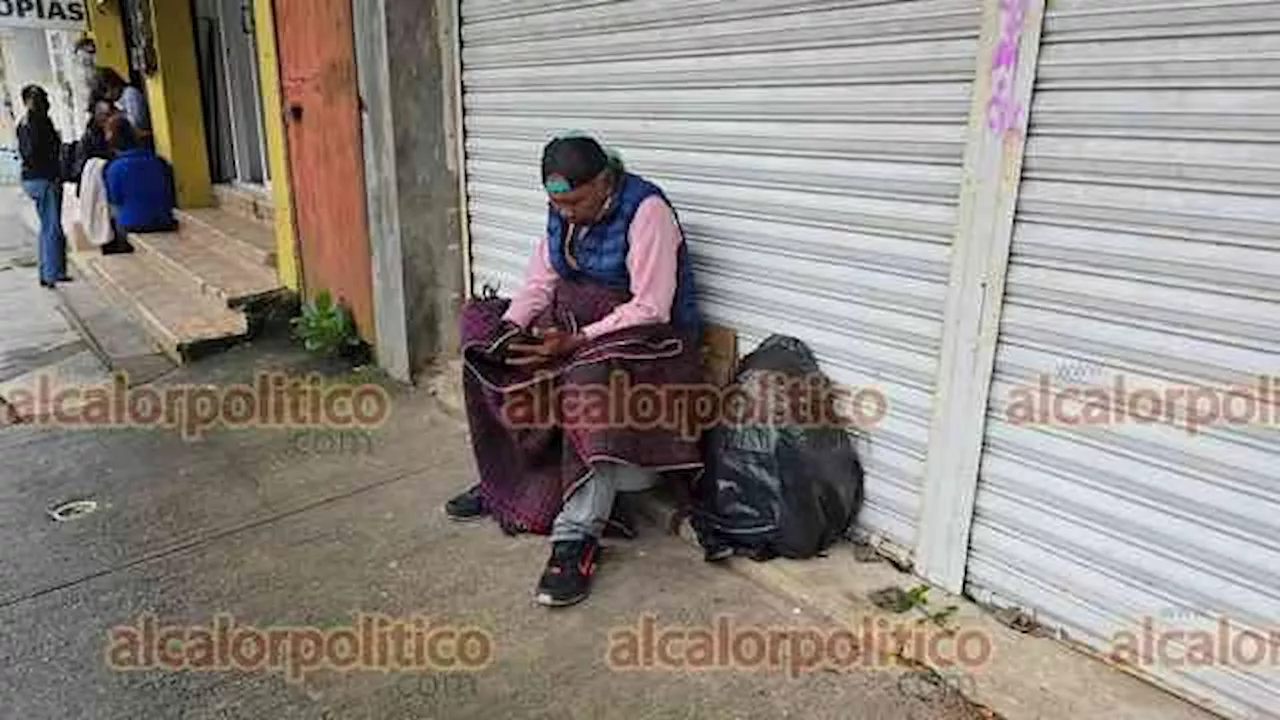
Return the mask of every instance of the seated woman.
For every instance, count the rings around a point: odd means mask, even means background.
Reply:
[[[81,137],[76,146],[76,153],[72,175],[77,185],[77,192],[79,192],[81,175],[88,160],[96,158],[107,160],[111,159],[112,153],[107,140],[107,128],[113,121],[118,112],[114,105],[105,99],[101,99],[94,102],[89,120]]]
[[[112,216],[120,233],[138,233],[170,231],[178,227],[174,217],[175,197],[174,179],[171,166],[151,150],[139,145],[131,123],[122,114],[113,118],[107,134],[114,157],[108,164],[104,172],[107,198],[112,210]]]
[[[133,252],[133,248],[110,220],[109,204],[105,192],[105,167],[101,170],[96,169],[106,164],[115,155],[108,140],[108,132],[120,113],[113,103],[100,97],[93,104],[91,117],[81,138],[76,145],[76,157],[72,172],[75,179],[77,196],[81,202],[81,222],[91,237],[98,237],[98,233],[107,233],[105,242],[97,240],[104,255]],[[92,172],[86,174],[86,168],[95,168]]]
[[[511,300],[490,297],[473,300],[462,313],[464,389],[480,483],[449,502],[445,509],[454,520],[493,515],[507,531],[550,534],[552,553],[535,592],[535,601],[548,606],[568,605],[585,599],[598,558],[599,539],[609,521],[616,493],[649,489],[665,471],[681,482],[691,482],[703,469],[698,442],[670,407],[659,410],[670,423],[638,418],[637,404],[604,390],[621,381],[628,387],[645,385],[659,390],[701,381],[700,325],[691,268],[683,233],[672,208],[659,187],[628,171],[591,138],[556,138],[545,147],[541,171],[549,202],[546,232],[528,265],[526,282]],[[598,405],[607,394],[609,407],[586,407],[592,389]]]

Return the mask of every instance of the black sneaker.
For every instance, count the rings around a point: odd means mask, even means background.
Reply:
[[[100,247],[102,255],[127,254],[131,254],[135,252],[134,248],[124,237],[117,237]]]
[[[461,521],[475,520],[487,516],[489,512],[479,486],[475,485],[466,491],[456,496],[447,502],[445,506],[446,513],[451,519]]]
[[[579,540],[555,542],[545,570],[538,584],[535,595],[536,602],[544,606],[555,607],[573,605],[587,598],[589,594],[591,578],[596,569],[600,543],[594,538]]]

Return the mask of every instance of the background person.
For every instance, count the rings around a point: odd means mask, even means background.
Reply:
[[[99,247],[103,255],[132,253],[134,249],[113,221],[105,185],[105,168],[115,154],[108,139],[109,128],[121,117],[120,112],[108,99],[100,98],[94,105],[92,116],[77,146],[76,171],[77,191],[80,201],[81,223],[91,243]]]
[[[122,115],[114,118],[109,126],[107,135],[114,157],[107,165],[104,172],[107,198],[117,230],[117,236],[124,236],[128,233],[139,233],[173,231],[178,225],[174,217],[175,199],[174,179],[171,166],[150,149],[140,146],[131,123]]]
[[[81,137],[76,145],[76,156],[73,168],[73,177],[77,184],[77,193],[80,189],[80,178],[86,163],[89,159],[97,158],[109,161],[113,155],[107,139],[107,128],[119,113],[115,105],[102,97],[93,104],[89,120]]]
[[[22,166],[21,177],[23,189],[35,204],[40,221],[38,257],[40,285],[51,288],[57,283],[71,280],[66,273],[66,239],[62,227],[61,138],[49,115],[49,99],[42,87],[30,84],[22,89],[21,97],[27,111],[17,129]]]
[[[112,68],[102,67],[98,71],[93,100],[106,99],[113,103],[132,124],[137,142],[149,146],[152,133],[149,111],[144,93],[129,83]]]
[[[74,61],[69,69],[70,80],[72,84],[75,107],[77,112],[88,112],[92,110],[92,99],[97,66],[96,43],[91,37],[81,37],[73,47]]]

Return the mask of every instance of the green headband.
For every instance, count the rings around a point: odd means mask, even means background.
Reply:
[[[547,180],[544,185],[548,193],[565,193],[573,189],[567,179],[560,175],[552,175]]]
[[[552,140],[559,140],[577,138],[585,138],[593,140],[602,148],[608,161],[608,167],[619,172],[625,171],[625,165],[621,156],[617,151],[601,142],[589,133],[576,129],[571,129],[553,136]],[[567,178],[557,174],[552,174],[545,180],[544,187],[548,193],[562,193],[572,191],[572,185]]]

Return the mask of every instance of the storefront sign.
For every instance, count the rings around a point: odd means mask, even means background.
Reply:
[[[81,30],[86,28],[86,0],[0,0],[0,27],[12,27],[47,30]]]

